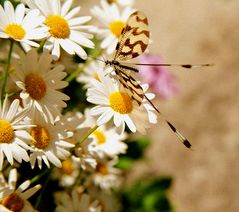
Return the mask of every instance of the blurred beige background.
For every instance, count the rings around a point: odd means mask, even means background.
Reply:
[[[138,164],[134,171],[134,176],[143,173],[153,173],[159,175],[170,175],[174,177],[174,184],[169,194],[177,212],[234,212],[239,211],[239,117],[239,99],[237,95],[239,87],[239,0],[202,0],[198,1],[190,0],[136,0],[136,8],[143,11],[148,16],[153,43],[150,47],[150,52],[161,56],[165,62],[174,63],[215,63],[213,68],[205,68],[189,71],[178,68],[169,69],[177,76],[180,87],[180,94],[168,101],[156,101],[164,115],[193,143],[193,151],[187,150],[177,139],[162,120],[149,133],[153,141],[151,146],[147,153],[147,160]],[[96,1],[82,1],[82,6],[93,5]]]

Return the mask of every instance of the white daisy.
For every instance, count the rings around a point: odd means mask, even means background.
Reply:
[[[88,138],[90,139],[87,139],[83,142],[81,144],[77,144],[78,146],[75,150],[73,156],[72,154],[72,159],[77,163],[80,165],[78,166],[84,170],[90,170],[95,168],[97,163],[94,157],[95,154],[96,156],[96,150],[93,148],[92,147],[91,142],[92,144],[92,139]],[[84,129],[79,129],[75,132],[73,137],[75,140],[75,142],[79,141],[80,139],[90,128],[86,128]]]
[[[124,153],[126,152],[127,146],[122,140],[126,139],[126,135],[125,133],[120,135],[116,132],[116,128],[112,127],[111,128],[104,126],[106,125],[100,125],[94,132],[88,136],[88,140],[91,139],[91,142],[90,142],[88,147],[89,151],[93,156],[102,158],[106,156],[114,157],[115,156],[119,154]],[[92,128],[92,126],[96,126],[96,121],[95,117],[92,116],[89,109],[84,110],[85,119],[80,126],[81,127],[87,127]]]
[[[94,153],[98,156],[102,158],[105,156],[109,156],[113,157],[115,156],[126,152],[127,146],[123,141],[126,137],[126,134],[119,135],[116,131],[116,128],[112,127],[111,128],[104,126],[106,125],[101,125],[87,138],[92,139],[92,140],[91,144],[90,142],[91,150],[93,149]],[[96,122],[95,117],[92,117],[89,110],[85,110],[85,121],[81,124],[88,127],[97,125],[96,124]]]
[[[27,124],[23,121],[29,111],[26,109],[19,111],[19,100],[14,100],[9,107],[7,97],[4,102],[2,108],[0,103],[0,171],[3,165],[4,159],[4,154],[9,162],[12,166],[15,160],[20,163],[24,160],[25,162],[29,161],[29,157],[26,151],[28,147],[26,143],[32,138],[26,131],[26,129],[32,126]]]
[[[88,30],[93,28],[92,26],[82,25],[91,20],[91,16],[83,16],[81,17],[77,16],[80,10],[80,7],[76,7],[72,9],[70,9],[74,0],[67,0],[61,5],[61,0],[25,0],[28,6],[33,9],[37,8],[45,18],[44,24],[49,28],[48,32],[49,36],[45,45],[44,46],[51,51],[56,60],[60,55],[60,46],[68,53],[72,55],[75,54],[84,59],[86,59],[87,55],[85,51],[82,47],[94,48],[94,43],[90,40],[93,36],[90,34],[82,31]]]
[[[76,79],[79,82],[85,85],[85,86],[83,87],[88,88],[91,86],[91,80],[94,79],[99,80],[98,71],[99,70],[103,71],[105,64],[100,61],[91,61],[89,65],[84,68],[83,72],[80,73]]]
[[[32,206],[30,202],[27,199],[34,195],[41,187],[41,185],[37,185],[29,189],[28,189],[30,185],[30,180],[28,180],[23,183],[16,189],[17,176],[17,172],[16,169],[12,169],[9,174],[8,185],[9,186],[1,191],[0,192],[0,211],[5,212],[19,211],[24,212],[34,212],[36,211]]]
[[[97,164],[96,169],[94,173],[92,173],[91,177],[94,183],[102,189],[105,190],[109,190],[114,188],[118,188],[122,182],[121,170],[114,167],[115,165],[118,161],[118,160],[116,157],[110,161],[104,160],[105,159],[99,160],[98,159]]]
[[[147,102],[148,101],[143,101],[140,106],[134,101],[130,97],[118,82],[113,80],[109,76],[105,76],[105,74],[99,72],[100,81],[92,80],[93,87],[89,88],[87,91],[87,101],[98,105],[91,109],[91,115],[99,116],[97,120],[97,124],[100,125],[105,124],[113,118],[114,125],[120,128],[121,133],[125,130],[125,123],[133,133],[137,130],[143,134],[147,133],[145,129],[149,127],[149,123],[157,123],[157,117],[154,110]],[[155,95],[149,94],[145,94],[150,100]]]
[[[73,185],[75,182],[75,181],[79,175],[80,171],[79,164],[76,162],[71,158],[68,159],[63,161],[62,162],[62,167],[60,168],[55,168],[52,175],[52,178],[56,180],[59,180],[59,184],[64,187],[68,187]]]
[[[30,108],[35,108],[44,115],[46,119],[49,119],[53,123],[57,116],[60,116],[60,109],[67,106],[64,101],[69,100],[68,96],[58,90],[67,86],[69,84],[67,82],[62,80],[67,74],[63,72],[64,68],[62,65],[51,66],[52,59],[51,55],[47,53],[43,53],[42,55],[38,55],[36,50],[32,49],[31,51],[27,52],[27,54],[21,54],[19,59],[13,60],[14,72],[10,73],[12,78],[21,90],[20,97],[28,104]]]
[[[10,1],[5,1],[4,4],[4,9],[0,4],[0,38],[6,38],[6,39],[10,38],[16,41],[21,43],[21,44],[25,49],[29,49],[28,46],[38,47],[40,45],[32,40],[39,40],[47,36],[47,27],[40,27],[40,26],[44,21],[44,17],[40,16],[39,15],[39,10],[30,10],[30,11],[26,13],[26,9],[24,5],[25,4],[18,4],[15,10],[13,6]]]
[[[55,195],[55,199],[57,207],[56,206],[56,211],[59,212],[73,212],[77,211],[88,212],[98,212],[102,211],[101,204],[100,206],[98,200],[96,200],[92,201],[92,199],[88,194],[84,193],[82,188],[79,188],[75,187],[72,191],[70,195],[66,192],[57,192]]]
[[[60,56],[57,61],[56,59],[53,63],[56,64],[61,64],[65,67],[65,71],[68,73],[72,73],[74,71],[78,68],[78,64],[75,60],[75,58],[71,55],[70,55],[66,52],[62,50],[61,51]]]
[[[99,201],[103,208],[105,212],[118,212],[123,211],[122,208],[122,202],[120,198],[116,195],[112,195],[112,192],[104,191],[103,191],[99,188],[92,185],[93,186],[87,187],[87,191],[92,198],[97,198],[98,202]]]
[[[91,126],[87,126],[84,124],[83,117],[84,117],[81,113],[77,112],[76,113],[72,112],[74,113],[68,113],[63,117],[67,118],[67,125],[71,125],[69,129],[73,132],[73,136],[67,139],[67,141],[77,146],[72,153],[71,159],[72,159],[74,164],[78,164],[78,168],[83,168],[81,169],[86,170],[90,169],[91,170],[95,168],[97,163],[94,157],[96,153],[94,149],[91,144],[93,140],[89,138],[84,141],[85,142],[79,143],[79,142],[84,135],[89,131]]]
[[[126,137],[121,135],[120,135],[117,133],[115,128],[111,128],[107,129],[104,125],[102,125],[89,136],[89,138],[93,138],[93,140],[91,144],[99,156],[102,157],[106,155],[109,156],[113,157],[115,156],[126,152],[127,146],[122,140]]]
[[[65,140],[74,134],[65,130],[67,126],[62,125],[61,120],[53,124],[49,122],[42,118],[42,117],[38,111],[34,111],[32,114],[31,123],[36,126],[29,130],[31,135],[33,139],[30,145],[31,149],[30,150],[30,159],[31,167],[34,168],[37,161],[39,169],[43,168],[42,167],[42,161],[47,165],[45,166],[50,167],[49,161],[50,162],[57,167],[62,167],[61,160],[66,160],[70,155],[69,149],[75,146]]]
[[[106,49],[108,54],[112,54],[115,49],[118,39],[125,24],[129,16],[133,11],[131,7],[125,7],[122,13],[120,13],[118,6],[115,4],[110,4],[105,0],[101,0],[101,7],[97,6],[94,6],[91,10],[92,15],[96,18],[102,23],[103,27],[98,29],[94,31],[103,40],[101,44],[101,48]]]

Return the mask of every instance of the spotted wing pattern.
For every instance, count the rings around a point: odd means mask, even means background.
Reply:
[[[149,41],[149,35],[148,22],[147,18],[142,12],[138,11],[137,11],[133,13],[129,16],[129,17],[126,24],[121,33],[121,35],[117,44],[114,59],[119,61],[122,60],[128,60],[136,57],[142,54],[146,49],[148,45]]]
[[[116,66],[115,68],[115,72],[118,78],[120,83],[122,84],[126,91],[132,99],[137,102],[140,106],[144,98],[144,92],[142,88],[139,83],[138,83],[136,79],[135,79],[130,75],[129,70],[124,69],[120,67]]]

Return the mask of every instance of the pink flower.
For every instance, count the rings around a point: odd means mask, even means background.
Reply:
[[[176,80],[175,76],[168,72],[168,71],[165,67],[145,66],[141,66],[140,65],[139,70],[140,75],[144,82],[148,83],[153,92],[154,92],[162,97],[166,99],[167,98],[171,97],[178,89],[177,90]],[[157,64],[162,63],[159,56],[153,55],[144,55],[139,57],[139,63]]]

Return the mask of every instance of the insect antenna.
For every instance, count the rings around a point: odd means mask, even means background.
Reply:
[[[105,59],[103,57],[103,60],[89,55],[87,56],[90,57],[92,59],[100,61],[104,63],[105,63]]]
[[[166,122],[170,128],[176,135],[179,139],[184,145],[186,147],[190,149],[192,145],[191,144],[188,140],[188,139],[185,138],[176,128],[172,123],[165,119]],[[150,104],[157,112],[158,114],[162,115],[162,114],[158,109],[146,95],[143,96],[146,98],[146,99]]]
[[[171,66],[175,67],[176,66],[189,69],[193,68],[206,67],[212,66],[215,64],[166,64],[168,63],[164,64],[155,64],[139,63],[134,63],[131,65],[144,66],[165,66],[169,67]]]

